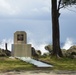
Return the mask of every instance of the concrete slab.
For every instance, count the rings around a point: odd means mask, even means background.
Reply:
[[[39,61],[36,60],[29,57],[15,57],[23,61],[28,62],[35,65],[35,66],[40,67],[53,67],[53,66],[43,62]]]

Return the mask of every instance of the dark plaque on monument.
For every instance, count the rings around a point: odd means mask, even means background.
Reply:
[[[22,34],[18,34],[17,37],[18,42],[19,41],[23,41],[24,39],[24,35]]]

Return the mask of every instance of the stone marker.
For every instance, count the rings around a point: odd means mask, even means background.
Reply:
[[[14,44],[12,44],[12,56],[17,57],[31,57],[31,53],[32,55],[31,50],[31,44],[27,44],[27,36],[26,32],[22,31],[16,31],[14,34]]]

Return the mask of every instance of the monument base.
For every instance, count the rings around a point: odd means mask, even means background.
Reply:
[[[12,56],[15,57],[31,57],[31,44],[12,44]]]

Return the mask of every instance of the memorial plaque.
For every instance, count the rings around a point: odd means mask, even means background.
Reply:
[[[23,41],[24,37],[24,35],[22,34],[18,34],[17,37],[18,42],[19,41]]]

